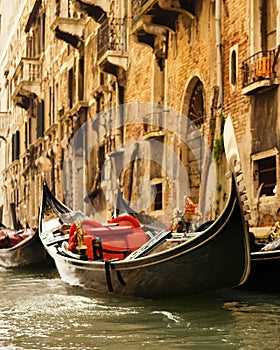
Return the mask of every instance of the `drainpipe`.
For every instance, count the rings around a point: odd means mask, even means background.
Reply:
[[[277,3],[277,7],[276,11],[277,15],[276,20],[277,25],[276,26],[277,30],[276,31],[276,47],[279,47],[280,45],[280,29],[279,31],[280,25],[280,5],[278,1]]]
[[[218,108],[222,106],[223,100],[223,95],[222,74],[222,54],[221,33],[221,0],[216,0],[215,3],[215,13],[216,33],[216,47],[217,63],[216,61],[217,67],[217,85],[219,89],[218,104]]]

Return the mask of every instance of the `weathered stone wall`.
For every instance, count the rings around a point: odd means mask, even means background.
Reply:
[[[185,14],[180,14],[176,23],[176,30],[168,33],[166,58],[163,72],[157,65],[155,53],[151,47],[137,42],[129,26],[128,33],[128,63],[126,71],[117,70],[119,77],[101,71],[97,64],[97,31],[99,24],[84,13],[85,23],[82,37],[84,48],[79,51],[62,40],[57,39],[50,27],[55,19],[54,11],[57,1],[43,1],[42,11],[46,9],[45,47],[41,57],[42,69],[41,98],[45,103],[45,126],[46,138],[36,140],[36,117],[31,122],[32,142],[36,149],[36,158],[48,156],[56,167],[45,169],[45,176],[55,182],[54,188],[61,199],[75,194],[69,186],[68,193],[64,192],[61,185],[63,171],[62,166],[67,144],[80,123],[123,102],[127,104],[135,102],[146,103],[156,103],[163,96],[162,105],[178,112],[173,114],[167,126],[172,130],[179,125],[182,117],[179,113],[188,114],[194,85],[199,80],[203,86],[203,111],[204,122],[201,130],[206,139],[210,143],[211,118],[220,118],[215,131],[214,141],[221,138],[223,117],[232,116],[248,193],[252,206],[255,207],[255,188],[252,183],[252,153],[261,152],[269,148],[279,148],[280,131],[279,112],[279,93],[277,88],[264,94],[260,97],[242,95],[242,62],[260,47],[260,34],[258,26],[252,28],[252,15],[259,9],[259,2],[245,0],[238,3],[232,0],[221,1],[221,67],[217,61],[217,46],[215,8],[217,2],[213,1],[200,0],[195,2],[195,17],[191,18]],[[182,194],[179,186],[168,177],[168,171],[174,176],[173,164],[170,156],[164,154],[162,161],[167,170],[158,171],[158,165],[154,165],[147,160],[151,154],[147,150],[145,159],[135,161],[133,168],[129,168],[131,164],[123,164],[121,183],[126,193],[134,201],[141,197],[141,183],[146,179],[155,185],[162,177],[164,210],[154,215],[162,214],[170,202],[182,206]],[[105,156],[111,154],[117,145],[134,140],[160,138],[164,144],[187,168],[189,159],[187,147],[182,146],[180,139],[158,127],[145,126],[133,123],[135,116],[132,111],[125,128],[111,134],[106,134],[100,141],[100,147],[104,147]],[[23,180],[17,173],[17,165],[9,167],[20,184],[20,197],[27,201],[25,208],[38,208],[39,202],[41,168],[30,171]],[[98,177],[99,165],[105,164],[96,146],[89,158],[85,179],[87,192],[95,188]],[[261,199],[259,225],[265,225],[275,214],[278,202],[277,197]],[[28,159],[25,147],[25,128],[23,122],[30,116],[31,110],[21,112],[21,123],[18,127],[21,135],[21,154],[24,159],[20,164],[20,172],[24,171]],[[223,175],[226,169],[224,155],[221,154],[217,165],[219,180],[222,184],[217,198],[219,202],[218,209],[222,208],[226,199]],[[215,105],[218,69],[222,68],[222,106]],[[108,214],[111,209],[103,194],[93,200],[104,215]],[[73,69],[74,87],[73,110],[69,109],[69,69]],[[122,16],[128,10],[120,0],[115,2],[116,17]],[[237,53],[236,82],[232,82],[232,51]],[[115,121],[104,115],[102,120],[108,131],[113,130]],[[79,81],[79,61],[82,56],[84,60],[84,82]],[[115,184],[110,188],[109,166],[106,170],[106,184],[108,191],[116,191]],[[98,137],[99,129],[94,127],[88,135],[90,141]],[[143,113],[149,123],[159,117],[152,113]],[[84,85],[84,101],[79,101],[79,83]],[[27,221],[34,223],[35,210],[32,209],[32,218],[28,216],[30,211],[25,209]],[[80,109],[79,102],[85,102],[87,113]],[[57,98],[52,116],[52,102],[53,94]],[[14,193],[15,189],[9,182],[9,193]],[[20,25],[20,32],[24,32],[24,20]],[[23,17],[27,19],[30,14],[26,11]],[[16,64],[11,57],[11,67]],[[26,195],[27,191],[31,191],[32,197]],[[190,166],[195,169],[197,163]],[[58,126],[52,127],[53,121]],[[8,178],[7,170],[4,178]],[[277,174],[279,179],[279,164]]]

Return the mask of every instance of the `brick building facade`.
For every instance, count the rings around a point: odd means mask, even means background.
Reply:
[[[109,219],[114,208],[114,202],[119,185],[127,201],[131,201],[135,209],[170,222],[173,207],[183,208],[184,196],[190,195],[204,215],[210,217],[221,211],[227,198],[226,165],[222,142],[223,122],[229,114],[233,120],[252,212],[252,226],[269,226],[273,221],[279,204],[277,187],[279,179],[279,82],[280,0],[243,0],[237,5],[233,0],[129,0],[27,0],[14,3],[18,17],[11,17],[11,25],[6,45],[1,47],[0,74],[1,78],[0,103],[1,120],[9,122],[2,128],[1,151],[6,157],[2,168],[0,205],[2,220],[11,225],[11,204],[22,223],[36,225],[43,178],[47,181],[53,192],[68,204],[102,220]],[[208,169],[215,170],[217,180],[209,191],[205,174]],[[208,165],[202,145],[214,154],[214,165]],[[199,200],[209,202],[207,209]]]

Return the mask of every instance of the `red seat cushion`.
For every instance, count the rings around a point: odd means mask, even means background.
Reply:
[[[110,220],[109,223],[118,223],[119,226],[131,226],[135,228],[139,228],[141,226],[138,220],[134,217],[130,215],[121,215],[115,218]]]
[[[131,226],[103,226],[100,224],[90,220],[83,220],[82,227],[84,235],[84,244],[87,245],[87,256],[92,259],[94,258],[92,242],[96,237],[100,238],[102,248],[109,250],[128,250],[132,252],[139,248],[141,246],[148,241],[148,237],[146,233],[139,227],[135,228]],[[76,238],[73,236],[76,230],[76,225],[75,223],[70,227],[69,244],[69,250],[71,250],[75,240],[72,239]],[[111,252],[104,252],[103,255],[104,260],[108,259],[117,258],[122,259],[124,255]]]

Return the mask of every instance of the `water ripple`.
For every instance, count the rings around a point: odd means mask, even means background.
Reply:
[[[225,294],[219,294],[202,298],[194,298],[160,301],[120,298],[109,295],[98,295],[81,289],[68,286],[60,280],[55,272],[51,270],[45,273],[26,270],[0,270],[0,280],[1,284],[0,297],[0,349],[13,350],[50,350],[70,350],[78,348],[84,350],[111,350],[122,349],[137,350],[141,349],[158,350],[182,349],[187,350],[249,350],[278,349],[277,336],[280,324],[280,302],[276,296],[231,291]]]

